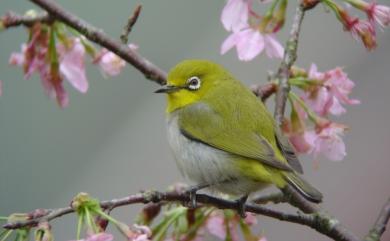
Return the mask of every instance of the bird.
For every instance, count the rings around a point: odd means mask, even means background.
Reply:
[[[303,170],[293,148],[288,139],[282,132],[274,119],[263,103],[251,90],[238,80],[226,69],[222,66],[209,60],[197,59],[189,59],[179,63],[169,71],[166,85],[156,91],[167,95],[167,105],[166,112],[168,141],[176,161],[178,168],[183,175],[197,184],[190,191],[192,204],[196,205],[196,191],[205,187],[227,194],[240,197],[237,201],[239,205],[239,213],[244,216],[244,205],[249,195],[272,185],[282,189],[287,185],[291,186],[302,196],[309,201],[320,204],[324,196],[319,191],[302,178]]]

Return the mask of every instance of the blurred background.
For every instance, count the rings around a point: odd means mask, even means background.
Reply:
[[[103,78],[96,67],[87,68],[90,88],[87,94],[83,95],[66,85],[70,95],[70,106],[62,110],[44,94],[37,76],[29,80],[23,80],[22,69],[8,66],[9,55],[14,51],[20,51],[20,44],[27,39],[26,30],[21,27],[0,32],[0,78],[3,82],[3,95],[0,100],[0,215],[4,216],[14,212],[26,212],[38,208],[53,208],[67,206],[75,194],[83,190],[102,200],[125,196],[146,189],[164,190],[168,186],[179,181],[183,181],[176,167],[166,140],[164,111],[165,107],[165,97],[152,93],[159,86],[147,80],[131,66],[127,66],[119,77],[108,79]],[[347,33],[343,32],[340,23],[320,5],[315,10],[308,12],[304,21],[299,50],[298,65],[308,68],[313,61],[323,71],[342,65],[356,85],[351,97],[361,99],[361,105],[349,107],[346,114],[333,120],[347,124],[350,128],[345,137],[348,154],[344,161],[335,162],[320,158],[318,169],[311,158],[302,157],[306,179],[323,192],[325,199],[322,205],[359,236],[366,234],[376,218],[380,209],[390,194],[390,130],[389,126],[390,110],[390,31],[378,32],[378,48],[369,53]],[[130,41],[138,44],[140,53],[165,70],[169,69],[179,61],[188,58],[206,58],[223,64],[236,76],[247,84],[265,83],[268,70],[276,70],[280,61],[261,56],[248,63],[238,61],[235,51],[231,51],[222,57],[219,53],[220,44],[228,35],[219,20],[224,1],[190,0],[140,1],[57,0],[61,5],[118,39],[127,18],[137,4],[143,4],[143,11],[130,36]],[[271,241],[297,240],[304,241],[328,239],[306,227],[259,216],[258,230]],[[75,239],[76,217],[69,215],[55,221],[53,225],[57,240]],[[1,15],[8,10],[23,13],[34,6],[26,0],[0,1]],[[115,209],[113,215],[130,224],[141,205]],[[290,6],[286,27],[278,37],[284,43],[290,26],[294,6]],[[390,240],[390,231],[386,232],[382,240]]]

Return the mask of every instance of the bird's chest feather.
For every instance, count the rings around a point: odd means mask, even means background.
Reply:
[[[249,193],[260,188],[259,184],[245,178],[243,176],[235,165],[237,162],[232,155],[221,150],[216,149],[200,142],[192,140],[182,134],[178,125],[178,120],[177,115],[173,114],[168,118],[167,123],[168,140],[174,154],[177,165],[183,175],[196,182],[199,184],[213,184],[214,188],[225,193],[236,194],[242,194]]]

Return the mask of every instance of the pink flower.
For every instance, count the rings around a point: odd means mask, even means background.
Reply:
[[[206,228],[210,233],[211,234],[222,240],[226,240],[227,230],[228,228],[229,232],[232,241],[237,241],[239,240],[238,229],[237,231],[239,217],[237,216],[227,219],[222,212],[214,212],[207,221],[206,224]]]
[[[248,225],[253,226],[251,225],[256,225],[257,223],[257,218],[255,214],[248,212],[246,212],[246,216],[244,220],[244,222]]]
[[[61,73],[69,82],[74,88],[82,93],[86,93],[88,89],[88,83],[85,70],[84,55],[85,57],[85,50],[79,38],[74,38],[76,39],[71,39],[71,47],[67,48],[61,45],[57,48],[60,56],[60,63],[59,68]]]
[[[206,226],[207,230],[213,235],[222,240],[225,240],[226,236],[226,231],[225,220],[223,216],[224,215],[212,215],[207,221]]]
[[[309,71],[308,75],[309,79],[322,80],[324,79],[324,74],[320,72],[318,72],[318,68],[317,68],[316,64],[312,63],[310,68]]]
[[[99,65],[102,75],[105,77],[111,76],[111,77],[119,75],[126,63],[125,61],[114,53],[109,51],[106,49],[102,49],[95,59],[93,63]],[[132,43],[127,46],[132,50],[135,51],[138,49],[138,46]]]
[[[351,105],[360,103],[360,101],[355,99],[349,99],[348,95],[350,94],[355,85],[353,81],[349,79],[346,73],[339,67],[336,68],[325,72],[325,77],[327,81],[323,84],[329,88],[331,93],[342,103]]]
[[[284,49],[280,43],[279,43],[274,34],[265,34],[264,37],[264,44],[266,53],[269,58],[282,58],[284,53]]]
[[[376,22],[382,27],[388,26],[390,23],[390,7],[382,5],[377,4],[377,0],[373,0],[369,3],[366,2],[362,0],[354,0],[354,1],[350,3],[357,8],[363,11],[365,11],[368,17],[369,21],[373,24]]]
[[[25,62],[25,55],[27,47],[27,46],[24,42],[21,46],[21,52],[15,52],[11,53],[11,55],[9,59],[9,64],[12,65],[18,66],[22,68]]]
[[[298,103],[295,102],[291,108],[291,120],[285,120],[282,125],[282,129],[285,134],[289,139],[290,142],[293,146],[296,152],[301,153],[307,153],[311,150],[311,145],[306,141],[305,136],[306,128],[304,120],[307,118],[307,114],[301,107]]]
[[[316,158],[321,153],[331,160],[338,161],[342,160],[346,156],[345,145],[341,137],[346,129],[346,126],[336,123],[330,122],[325,125],[321,127],[317,128],[317,130],[307,131],[305,135],[305,140],[312,146],[310,151]]]
[[[348,32],[349,30],[351,34],[356,40],[360,38],[363,43],[368,50],[373,50],[376,46],[376,35],[375,28],[372,22],[369,22],[365,20],[360,20],[360,19],[356,17],[352,17],[344,10],[340,9],[339,12],[341,18],[345,28]]]
[[[59,43],[56,47],[59,65],[51,63],[49,56],[49,43],[47,31],[42,31],[40,25],[35,25],[30,29],[32,37],[29,43],[21,45],[21,53],[12,53],[9,60],[9,64],[23,67],[24,71],[24,78],[27,79],[34,73],[38,73],[40,76],[42,85],[45,92],[50,98],[56,98],[60,107],[66,107],[69,103],[68,95],[63,85],[63,78],[67,79],[72,86],[80,92],[85,93],[88,89],[88,84],[85,71],[84,59],[85,51],[84,47],[78,38],[72,38],[68,39],[68,46]]]
[[[273,34],[262,34],[257,30],[248,27],[238,32],[233,32],[223,43],[221,47],[221,54],[225,54],[229,50],[235,46],[237,51],[238,57],[241,61],[249,61],[253,59],[265,49],[267,55],[271,58],[275,57],[278,58],[283,58],[283,48],[277,40]]]
[[[382,5],[377,4],[376,1],[372,1],[372,2],[366,5],[365,10],[370,21],[374,21],[376,22],[382,27],[388,26],[390,23],[390,7]]]
[[[73,241],[111,241],[113,240],[113,236],[112,234],[104,233],[99,233],[90,235],[85,239],[75,240]]]
[[[226,30],[236,32],[242,29],[247,26],[248,19],[249,13],[249,1],[247,0],[228,0],[222,11],[221,17],[221,21]]]
[[[49,97],[54,98],[56,99],[58,104],[61,108],[66,108],[69,104],[69,98],[67,93],[65,89],[62,84],[63,81],[56,71],[47,67],[48,68],[46,68],[40,72],[42,85],[45,92]]]
[[[347,74],[339,67],[328,71],[324,73],[318,72],[315,64],[312,64],[308,76],[309,79],[320,81],[323,83],[314,88],[310,88],[302,95],[302,99],[318,114],[324,116],[328,115],[329,113],[335,115],[340,115],[346,112],[345,108],[341,105],[344,104],[354,105],[360,103],[360,101],[355,99],[349,99],[348,95],[350,94],[354,86],[354,82],[348,78]]]
[[[151,240],[152,232],[148,226],[133,224],[135,231],[131,237],[129,237],[129,240],[132,241],[149,241]]]

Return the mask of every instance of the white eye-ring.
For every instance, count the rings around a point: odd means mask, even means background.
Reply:
[[[196,90],[200,88],[201,84],[201,82],[200,78],[196,76],[194,76],[190,77],[187,81],[188,87],[188,89],[192,90]]]

